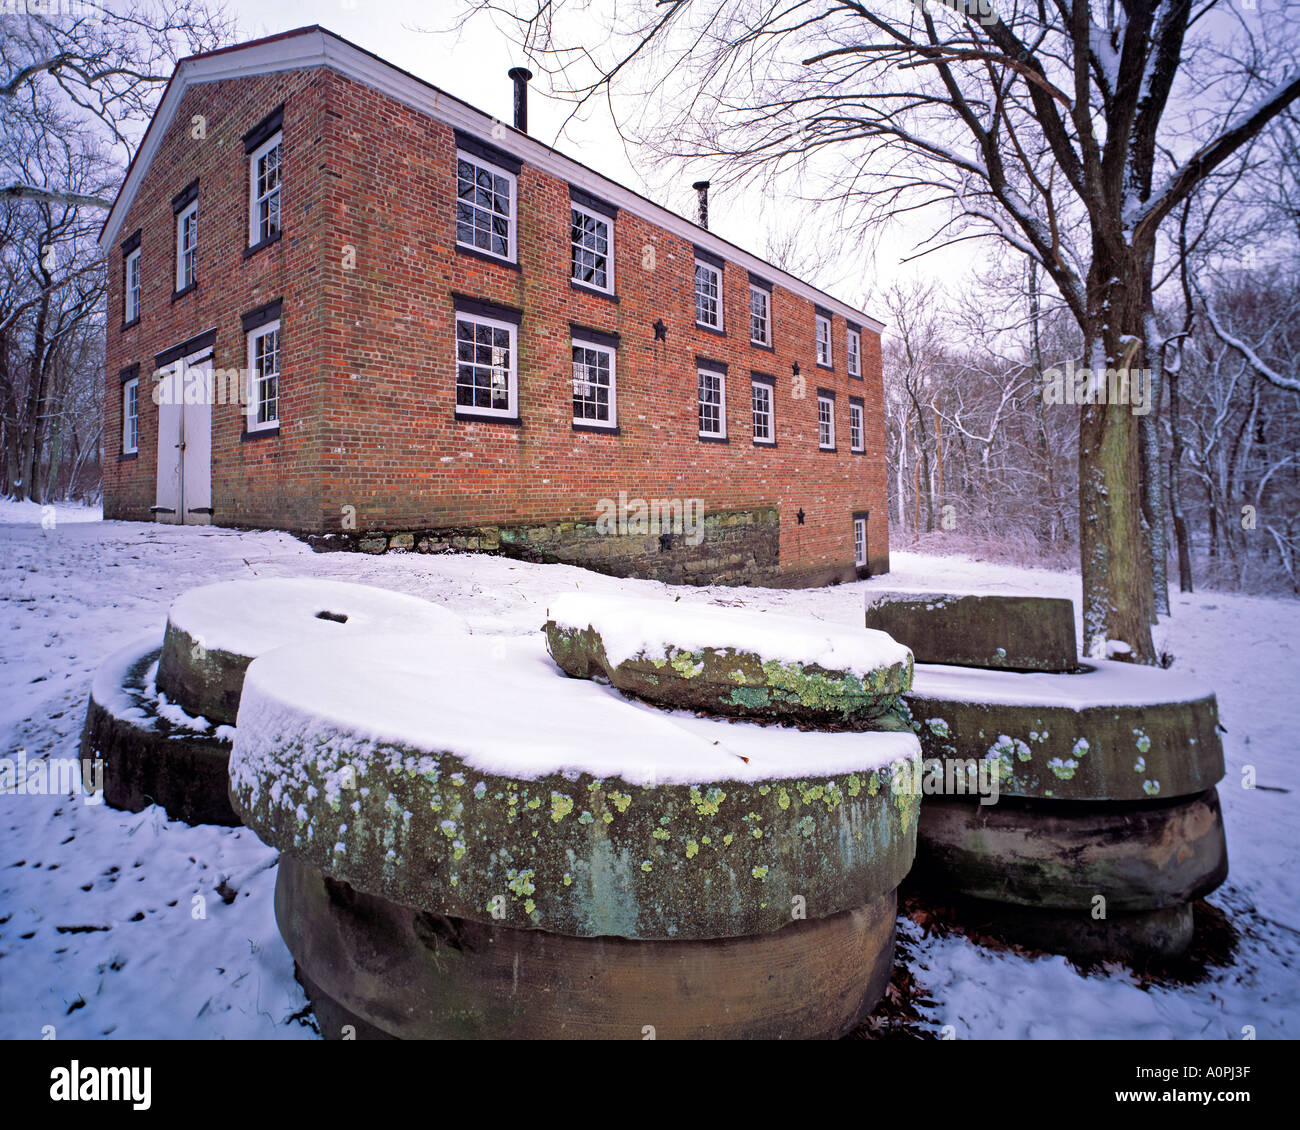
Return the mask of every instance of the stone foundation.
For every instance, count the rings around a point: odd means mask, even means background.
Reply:
[[[450,553],[454,552],[492,553],[531,562],[571,564],[616,577],[633,577],[677,584],[781,585],[779,559],[780,519],[776,508],[708,512],[703,520],[703,536],[696,545],[685,533],[607,534],[600,530],[596,520],[568,521],[529,525],[466,527],[396,531],[357,531],[303,535],[315,551]]]

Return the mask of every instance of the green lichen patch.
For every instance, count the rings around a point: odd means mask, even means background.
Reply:
[[[896,728],[901,693],[911,684],[912,662],[902,649],[896,649],[901,658],[861,673],[777,660],[727,647],[688,650],[668,646],[663,654],[633,656],[616,664],[608,659],[601,636],[595,628],[577,629],[548,621],[544,628],[551,656],[569,676],[605,679],[624,693],[662,705],[733,716],[770,719],[859,730]]]
[[[1214,785],[1224,774],[1214,695],[1186,698],[1181,679],[1165,671],[1143,669],[1128,677],[1143,679],[1152,689],[1145,702],[1131,705],[1084,705],[1090,673],[1023,676],[1038,701],[1025,703],[1025,693],[1007,682],[1022,676],[974,670],[930,676],[945,669],[920,667],[916,686],[905,696],[916,718],[944,720],[939,734],[927,723],[917,731],[925,758],[942,760],[995,759],[999,765],[999,790],[1002,795],[1028,798],[1049,797],[1066,800],[1140,800],[1155,795],[1145,782],[1159,782],[1161,797],[1194,795]],[[1011,701],[998,701],[996,695],[1004,692]]]

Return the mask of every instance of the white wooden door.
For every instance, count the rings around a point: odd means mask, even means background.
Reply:
[[[182,497],[183,521],[188,524],[209,524],[211,520],[211,473],[212,407],[213,391],[211,378],[212,358],[209,354],[186,361],[186,383],[182,435]]]
[[[183,363],[178,361],[157,384],[158,407],[157,466],[155,517],[160,522],[177,523],[182,521],[183,386],[180,379],[183,375]]]
[[[178,361],[161,383],[160,393],[155,518],[162,523],[209,524],[211,520],[211,457],[212,415],[211,352]]]

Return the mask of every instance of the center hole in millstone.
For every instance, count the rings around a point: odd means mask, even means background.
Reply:
[[[316,613],[316,618],[342,624],[347,622],[348,618],[347,614],[338,613],[324,610]]]

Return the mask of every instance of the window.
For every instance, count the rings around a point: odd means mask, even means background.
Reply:
[[[248,361],[250,377],[247,429],[251,431],[279,426],[279,339],[280,321],[273,320],[248,333]]]
[[[753,379],[752,384],[753,443],[771,445],[775,443],[773,411],[773,388],[769,382]]]
[[[122,454],[133,454],[138,452],[138,399],[139,381],[138,377],[126,381],[122,387]]]
[[[255,247],[272,240],[280,234],[281,162],[282,133],[278,132],[250,154],[249,247]]]
[[[862,567],[867,564],[867,533],[865,517],[854,517],[853,524],[855,566]]]
[[[487,417],[513,417],[517,416],[516,359],[516,325],[459,310],[456,315],[457,360],[456,407],[458,415],[473,415]]]
[[[834,450],[835,444],[834,399],[832,395],[818,392],[818,424],[819,448],[826,450]]]
[[[140,315],[141,282],[140,278],[141,252],[138,247],[125,257],[124,282],[124,324],[129,325],[137,321]]]
[[[182,292],[197,284],[197,223],[198,203],[197,199],[186,206],[177,214],[176,291]]]
[[[829,317],[817,313],[816,318],[816,352],[817,364],[828,368],[832,366],[831,327],[831,321]]]
[[[860,352],[861,348],[860,331],[850,328],[847,334],[847,366],[849,377],[861,377],[861,365]]]
[[[515,258],[515,196],[517,180],[514,175],[464,151],[459,151],[457,157],[457,194],[456,217],[458,243],[492,256],[513,262]]]
[[[864,407],[861,401],[850,400],[849,409],[850,439],[850,449],[854,452],[863,452],[864,446],[863,413]]]
[[[698,402],[699,436],[706,438],[726,438],[725,394],[725,372],[701,367],[698,371]]]
[[[613,290],[612,233],[611,220],[572,202],[571,207],[571,280],[606,292]]]
[[[575,426],[613,429],[617,426],[616,405],[616,351],[612,348],[576,337],[572,344],[573,422]]]
[[[750,293],[751,340],[756,345],[771,346],[770,323],[770,296],[767,290],[751,284]]]
[[[698,324],[720,330],[723,328],[721,294],[721,270],[710,264],[696,259],[695,267],[696,320]]]

